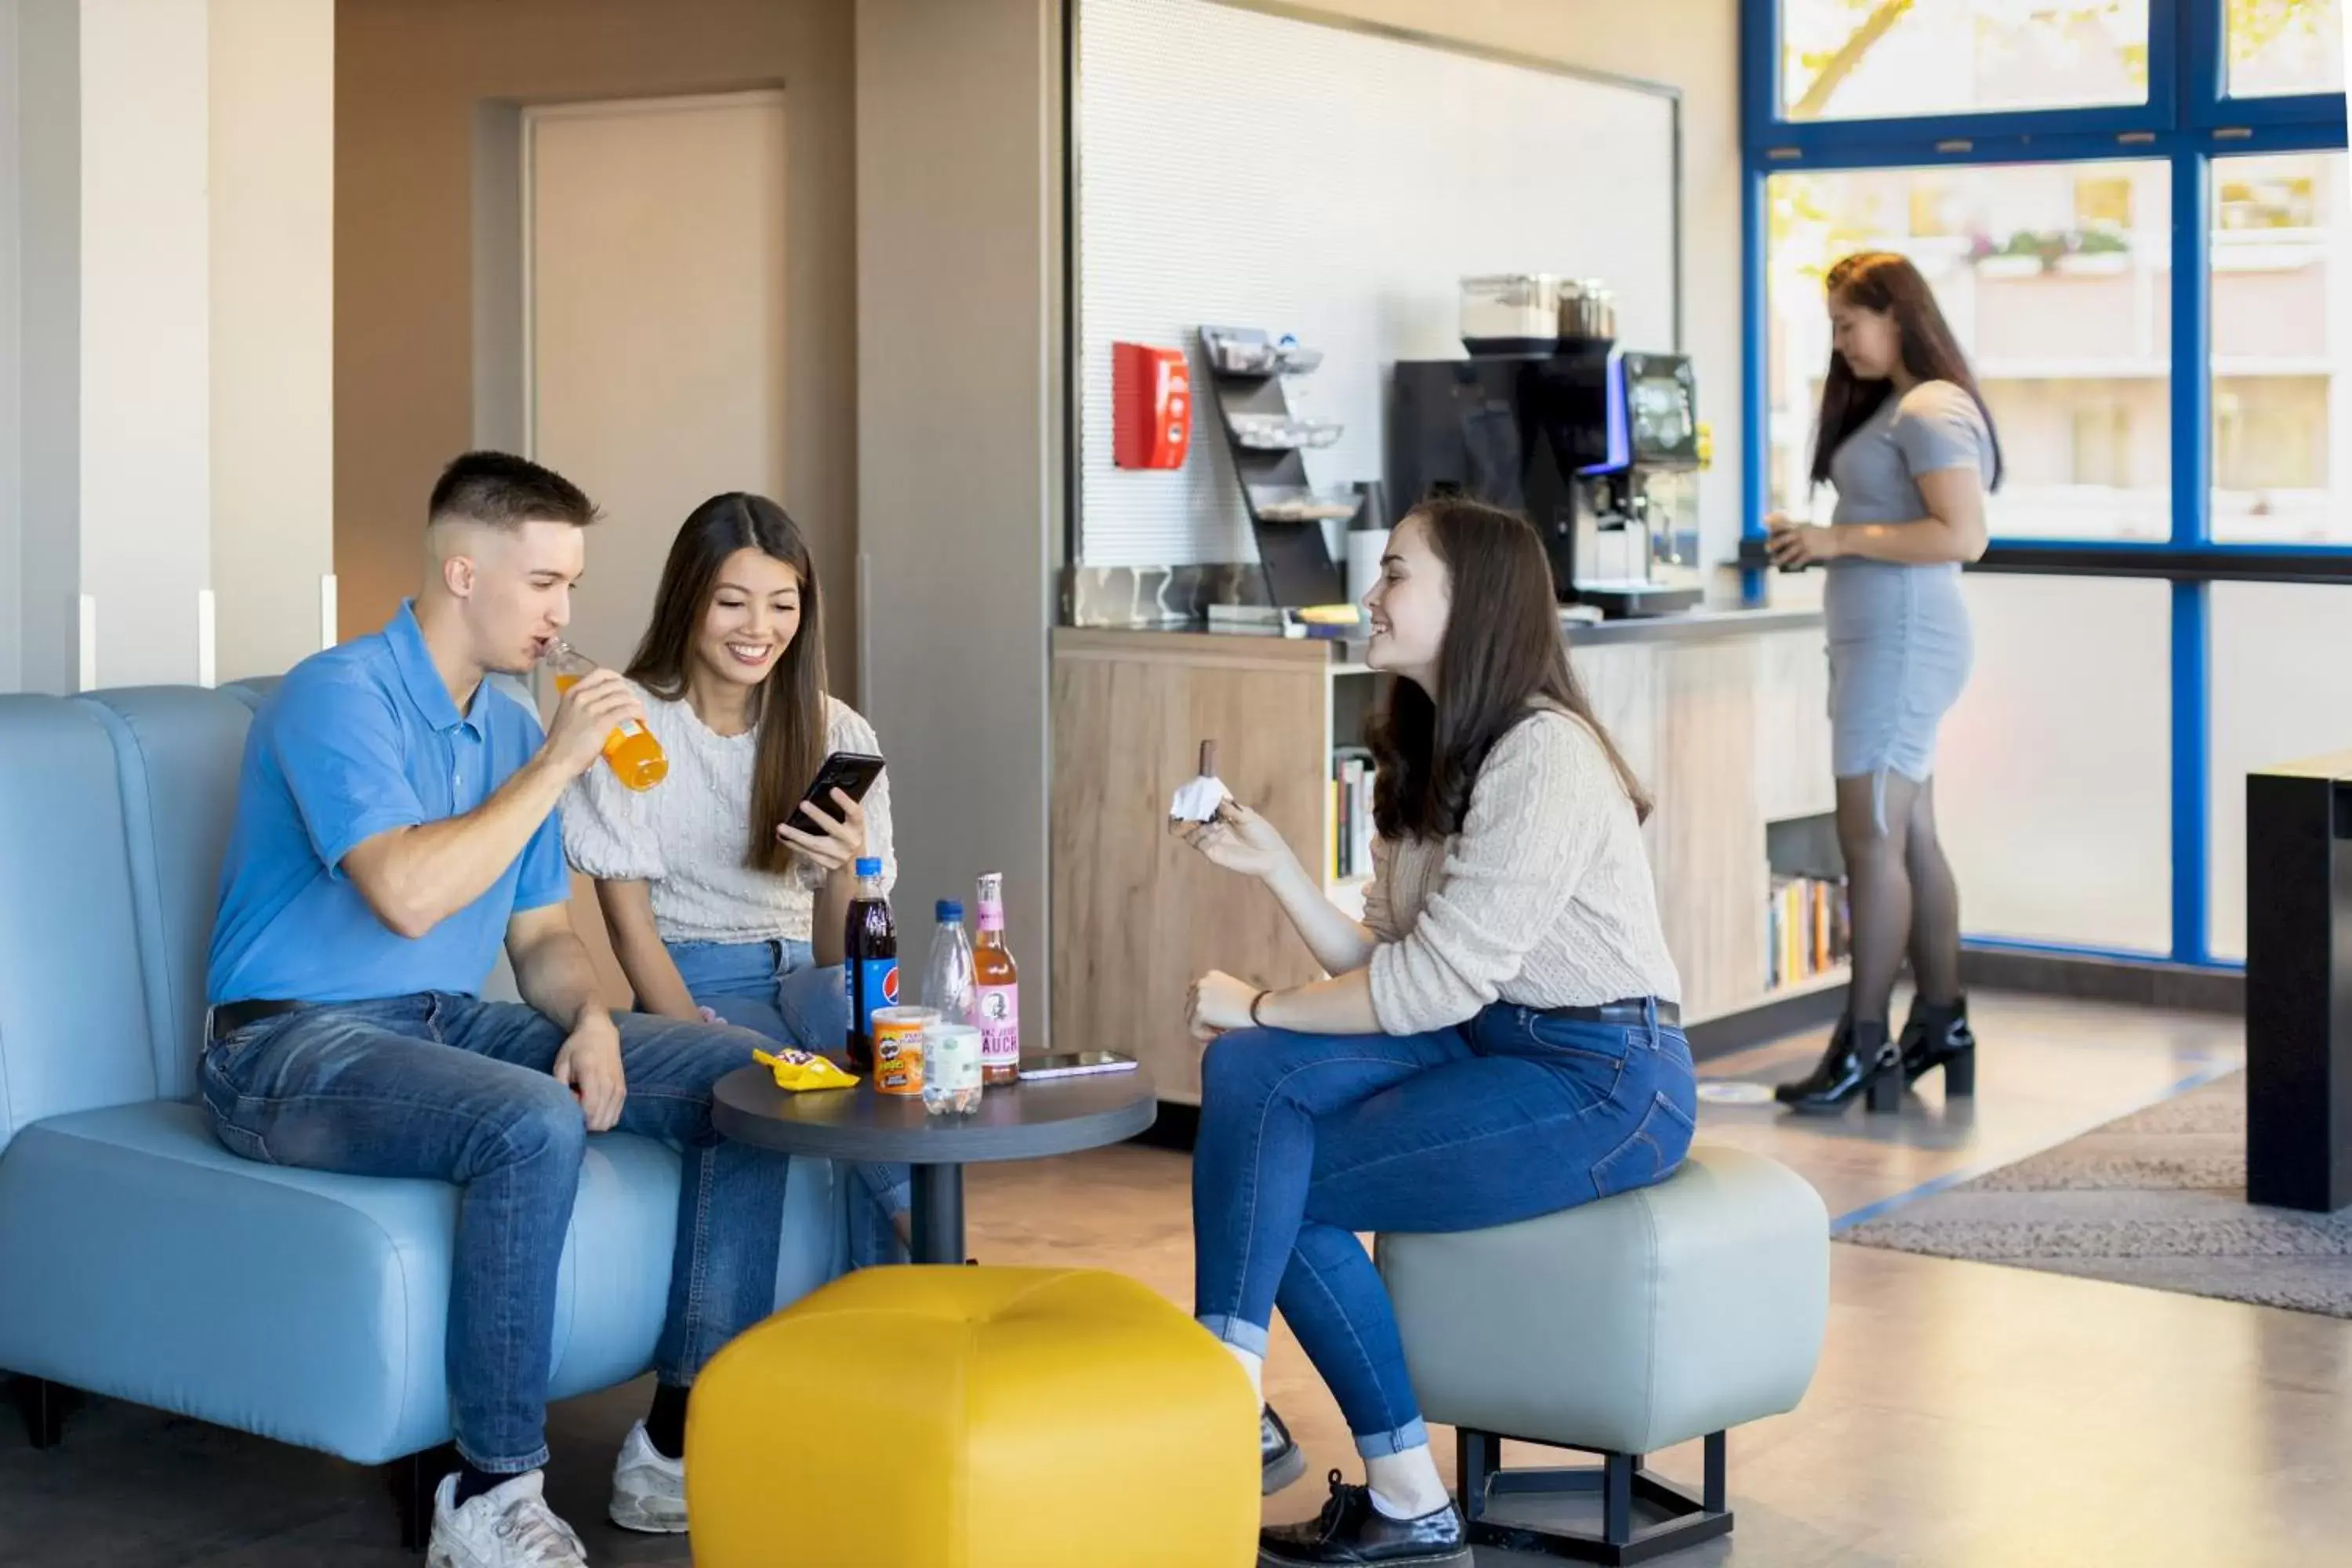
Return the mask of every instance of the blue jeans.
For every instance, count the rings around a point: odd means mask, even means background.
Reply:
[[[1500,1004],[1454,1029],[1412,1036],[1316,1036],[1266,1028],[1234,1032],[1211,1044],[1203,1062],[1202,1110],[1193,1163],[1197,1316],[1222,1341],[1263,1355],[1277,1305],[1336,1397],[1364,1457],[1389,1456],[1427,1442],[1386,1289],[1357,1232],[1448,1233],[1517,1222],[1661,1181],[1682,1162],[1696,1125],[1695,1070],[1682,1031],[1653,1022],[1628,1026],[1559,1020]]]
[[[672,942],[666,944],[692,998],[730,1024],[753,1030],[772,1041],[837,1057],[846,1041],[848,1006],[843,966],[817,966],[809,942],[794,941],[740,942]],[[850,1260],[855,1267],[907,1260],[892,1219],[909,1211],[912,1181],[908,1168],[868,1162],[853,1167],[862,1192],[850,1205]]]
[[[457,1445],[465,1458],[485,1471],[514,1474],[546,1463],[544,1419],[560,1263],[588,1137],[576,1099],[550,1075],[566,1032],[530,1007],[457,994],[429,994],[309,1009],[260,1021],[207,1045],[200,1082],[219,1141],[235,1154],[279,1164],[363,1175],[444,1180],[461,1186],[446,1338],[446,1373]],[[721,1139],[711,1122],[711,1087],[765,1043],[746,1030],[617,1014],[627,1093],[618,1129],[679,1145],[684,1162],[666,1323],[655,1353],[660,1381],[685,1387],[722,1344],[772,1312],[788,1165],[786,1157]]]

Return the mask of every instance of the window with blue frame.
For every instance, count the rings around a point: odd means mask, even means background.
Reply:
[[[1747,492],[1751,533],[1768,510],[1805,511],[1811,426],[1829,351],[1821,279],[1838,257],[1872,247],[1908,254],[1933,283],[2001,427],[2010,479],[1990,509],[1995,544],[1966,586],[1978,622],[1979,673],[1948,732],[1937,785],[1948,839],[1968,868],[1969,927],[1976,938],[2209,964],[2242,954],[2242,777],[2250,765],[2352,745],[2352,664],[2308,657],[2352,619],[2352,179],[2346,153],[2344,0],[1744,0],[1742,45],[1748,241]]]

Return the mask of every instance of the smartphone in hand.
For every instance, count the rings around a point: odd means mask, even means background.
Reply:
[[[827,757],[788,820],[788,826],[801,832],[816,836],[821,830],[804,809],[813,803],[831,816],[837,815],[837,803],[832,798],[836,788],[860,803],[884,771],[884,758],[870,754],[837,751]]]

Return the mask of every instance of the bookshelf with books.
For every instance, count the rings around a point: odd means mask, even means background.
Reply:
[[[1808,984],[1833,974],[1843,975],[1849,959],[1850,931],[1844,883],[1807,877],[1774,877],[1768,913],[1767,990],[1775,991]]]
[[[1762,970],[1767,994],[1786,994],[1843,982],[1849,974],[1851,931],[1847,888],[1832,815],[1816,814],[1766,825],[1766,874],[1769,886]]]
[[[1370,750],[1356,746],[1339,746],[1332,753],[1328,812],[1327,867],[1324,879],[1328,886],[1340,886],[1367,879],[1372,872],[1372,798],[1374,763]]]

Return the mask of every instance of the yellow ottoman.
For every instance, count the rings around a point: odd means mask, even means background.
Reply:
[[[866,1268],[825,1287],[738,1338],[703,1370],[688,1408],[687,1479],[696,1568],[1253,1568],[1260,1515],[1256,1404],[1235,1360],[1187,1316],[1139,1283],[1109,1272],[962,1267]]]

